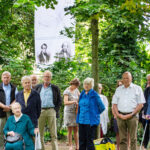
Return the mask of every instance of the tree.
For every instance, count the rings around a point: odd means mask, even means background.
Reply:
[[[92,64],[91,56],[92,52],[91,50],[92,46],[92,42],[93,32],[91,32],[90,23],[93,17],[93,16],[97,16],[99,21],[98,25],[99,31],[98,51],[99,65],[99,74],[100,82],[104,84],[104,91],[105,95],[109,97],[109,103],[111,103],[112,96],[116,87],[116,80],[121,78],[122,73],[127,70],[132,72],[134,78],[134,82],[143,85],[144,81],[144,77],[146,73],[150,68],[148,65],[149,59],[150,57],[144,49],[141,50],[140,44],[143,39],[149,40],[149,21],[148,23],[149,15],[149,2],[141,1],[129,1],[119,0],[121,1],[114,0],[110,0],[106,1],[100,0],[95,1],[84,0],[82,1],[76,1],[75,5],[67,9],[67,13],[71,14],[75,17],[76,21],[76,50],[78,54],[82,54],[79,56],[83,57],[83,61],[85,61],[90,64]],[[93,46],[97,46],[96,44]],[[94,28],[97,29],[97,27]]]
[[[50,1],[42,0],[1,0],[0,3],[0,38],[1,36],[0,43],[0,66],[3,70],[7,69],[13,73],[16,77],[16,73],[11,71],[12,67],[18,74],[22,75],[28,73],[26,74],[31,74],[31,73],[33,69],[35,57],[33,56],[35,55],[34,48],[34,11],[37,6],[45,6],[46,8],[50,8],[54,9],[54,7],[57,3],[57,1],[55,0],[48,0]],[[24,71],[21,70],[24,69]]]

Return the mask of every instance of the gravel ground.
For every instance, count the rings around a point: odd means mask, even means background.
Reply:
[[[67,146],[67,142],[63,141],[65,142],[61,141],[58,141],[58,144],[59,150],[69,150],[69,146]],[[51,145],[52,144],[49,143],[45,144],[45,146],[46,150],[52,150]],[[75,150],[75,146],[74,145],[74,150]],[[137,149],[140,150],[140,148]]]
[[[67,142],[63,141],[65,142],[61,141],[58,141],[58,146],[59,150],[69,150],[69,146],[67,146]],[[51,143],[46,143],[45,146],[46,150],[52,150],[51,145]],[[75,148],[74,147],[74,149],[75,149]]]

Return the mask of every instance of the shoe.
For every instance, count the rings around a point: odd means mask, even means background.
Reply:
[[[73,149],[72,145],[70,148],[69,146],[69,150],[73,150]]]

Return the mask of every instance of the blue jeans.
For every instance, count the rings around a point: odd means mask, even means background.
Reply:
[[[89,125],[79,124],[79,150],[95,150],[94,144],[93,141],[95,138],[97,127],[96,125],[92,126]]]

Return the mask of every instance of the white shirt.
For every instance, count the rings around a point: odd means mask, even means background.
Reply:
[[[100,122],[104,136],[107,132],[107,123],[109,122],[108,111],[108,102],[107,97],[101,94],[100,93],[100,97],[104,104],[105,108],[105,109],[100,115]]]
[[[129,113],[134,111],[138,104],[142,104],[145,103],[145,100],[142,89],[141,87],[132,83],[131,83],[129,87],[125,88],[124,85],[120,86],[117,88],[113,97],[112,104],[117,104],[118,110],[119,111],[125,113]]]
[[[17,117],[14,115],[15,120],[17,123],[22,116],[22,112],[21,115],[18,117]]]

